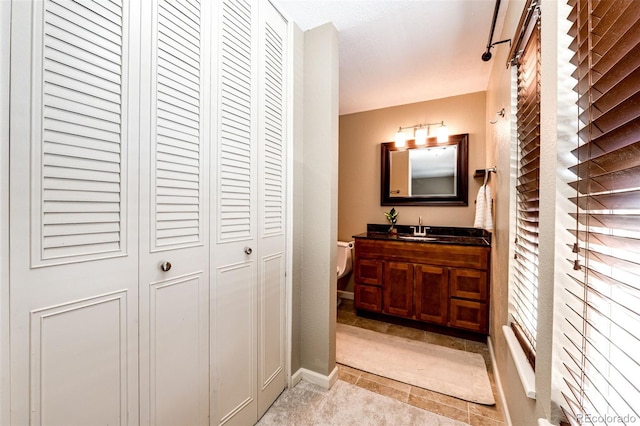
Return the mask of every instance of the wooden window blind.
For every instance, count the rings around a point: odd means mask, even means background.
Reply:
[[[517,144],[516,217],[514,255],[510,294],[510,311],[512,319],[512,327],[531,365],[535,370],[535,357],[537,318],[538,274],[538,260],[540,156],[540,18],[539,9],[534,2],[529,2],[520,21],[511,55],[511,64],[517,67]]]
[[[635,0],[570,0],[572,46],[578,101],[576,112],[579,123],[577,148],[572,152],[578,161],[571,169],[576,179],[571,183],[576,195],[571,200],[575,206],[573,216],[575,227],[571,231],[575,237],[572,279],[564,287],[568,297],[563,309],[564,319],[569,326],[563,336],[562,344],[565,355],[563,378],[565,383],[563,408],[571,424],[629,424],[640,421],[640,362],[640,200],[640,8]]]

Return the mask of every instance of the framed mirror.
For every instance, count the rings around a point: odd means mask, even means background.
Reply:
[[[408,140],[406,146],[397,149],[394,142],[381,143],[381,205],[411,205],[468,206],[468,134],[449,135],[449,142],[437,143],[436,138],[428,138],[426,145],[416,146],[414,140]]]

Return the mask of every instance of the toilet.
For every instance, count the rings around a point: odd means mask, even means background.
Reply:
[[[352,250],[354,245],[353,241],[349,242],[337,241],[337,278],[339,279],[345,276],[351,272],[352,268]]]

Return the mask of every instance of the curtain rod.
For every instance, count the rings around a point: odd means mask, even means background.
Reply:
[[[490,60],[492,56],[490,49],[498,44],[509,42],[511,41],[511,39],[507,39],[496,42],[493,42],[493,37],[494,33],[501,0],[496,0],[492,22],[488,41],[486,51],[482,55],[482,60],[486,62]]]

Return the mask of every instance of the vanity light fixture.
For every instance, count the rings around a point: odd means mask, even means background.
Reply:
[[[406,146],[407,134],[402,130],[409,129],[413,129],[414,133],[415,145],[419,146],[426,145],[426,141],[429,136],[430,130],[430,126],[440,125],[437,131],[437,143],[447,142],[449,138],[448,128],[443,121],[440,122],[423,124],[419,124],[411,126],[399,127],[395,137],[395,144],[396,148],[403,148]]]

